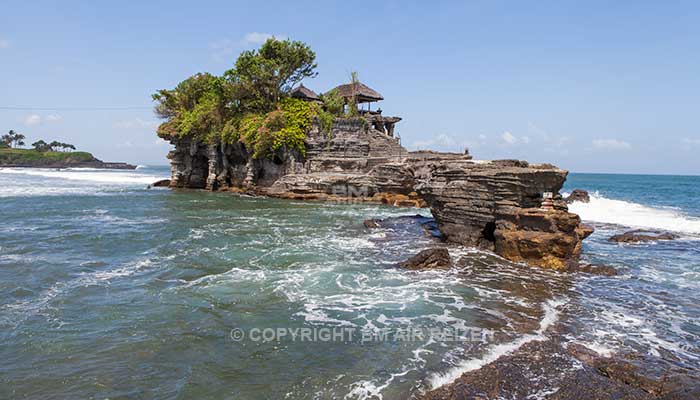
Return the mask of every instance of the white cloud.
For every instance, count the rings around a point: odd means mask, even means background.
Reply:
[[[700,146],[700,138],[684,138],[682,141],[683,144],[690,146]]]
[[[480,134],[478,137],[479,140],[482,144],[486,142],[487,138],[487,136],[483,134]]]
[[[171,143],[161,138],[157,138],[153,141],[153,145],[158,146],[156,147],[169,146],[170,144]]]
[[[605,150],[626,150],[632,147],[628,142],[616,139],[612,139],[596,139],[592,141],[594,147],[598,149]]]
[[[148,121],[138,118],[134,118],[134,119],[118,121],[119,122],[114,123],[114,127],[118,129],[155,129],[158,125],[158,121]]]
[[[209,46],[212,51],[213,58],[218,61],[224,61],[230,59],[232,59],[234,54],[242,49],[253,45],[257,46],[263,43],[268,39],[274,37],[281,40],[287,39],[287,35],[255,32],[251,32],[244,35],[241,39],[237,40],[225,39],[214,42],[212,42]]]
[[[27,126],[35,126],[41,124],[42,120],[41,116],[37,114],[32,114],[27,116],[24,120],[24,124]]]
[[[284,35],[265,33],[256,32],[252,32],[244,35],[242,42],[245,44],[253,44],[258,45],[263,44],[266,40],[274,37],[283,40],[287,37]]]
[[[470,146],[470,142],[454,136],[446,134],[439,134],[428,140],[421,140],[413,142],[409,147],[415,150],[436,150],[462,152]]]
[[[10,45],[10,44],[9,40],[5,39],[0,39],[0,49],[5,49],[9,47]]]
[[[58,114],[49,114],[43,117],[38,114],[30,114],[25,117],[23,122],[27,126],[35,126],[40,125],[44,123],[57,122],[62,120],[64,118]]]
[[[517,143],[517,139],[512,133],[508,131],[504,131],[502,135],[501,134],[501,138],[505,144],[509,145],[513,145]]]

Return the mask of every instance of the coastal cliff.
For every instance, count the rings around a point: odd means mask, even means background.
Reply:
[[[565,269],[568,263],[576,261],[581,251],[581,241],[593,231],[581,223],[577,215],[569,212],[559,193],[568,172],[550,165],[531,165],[523,161],[506,160],[494,161],[476,161],[468,154],[434,152],[430,151],[409,152],[401,146],[398,139],[376,128],[377,124],[360,117],[353,119],[335,119],[331,131],[324,131],[317,121],[313,124],[305,139],[306,153],[288,149],[277,152],[273,158],[254,158],[243,142],[204,144],[190,139],[171,138],[174,149],[171,154],[171,188],[193,188],[220,191],[246,192],[282,198],[308,200],[329,200],[347,202],[381,202],[398,206],[429,207],[445,239],[450,242],[488,249],[508,259],[548,268]]]

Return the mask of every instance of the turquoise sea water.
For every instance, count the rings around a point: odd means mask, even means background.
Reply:
[[[449,271],[414,272],[397,269],[394,265],[436,242],[423,233],[419,219],[406,217],[429,212],[372,205],[299,202],[234,196],[230,194],[145,188],[147,184],[168,175],[166,167],[146,167],[133,171],[0,169],[0,398],[293,398],[401,398],[450,381],[461,372],[481,366],[524,340],[547,339],[547,328],[566,315],[574,315],[569,339],[605,354],[632,349],[654,355],[674,365],[697,365],[699,358],[700,252],[697,239],[700,234],[700,178],[572,174],[565,190],[580,188],[595,192],[592,203],[571,206],[598,230],[585,244],[584,259],[617,267],[621,277],[572,276],[516,266],[478,250],[450,247],[452,257],[464,259],[460,267]],[[606,242],[607,236],[626,230],[628,225],[677,230],[682,240],[638,246],[620,246]],[[433,337],[400,340],[358,335],[376,332],[400,332],[409,328],[436,329],[446,332],[489,331],[488,340],[437,340]],[[296,328],[348,329],[339,340],[294,341],[288,336],[262,342],[251,337],[255,329],[290,332]],[[368,231],[361,222],[373,216],[390,220],[386,227]]]

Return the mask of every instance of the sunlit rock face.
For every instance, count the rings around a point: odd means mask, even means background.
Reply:
[[[417,192],[429,205],[441,231],[448,241],[489,249],[508,259],[554,269],[565,269],[568,262],[576,260],[581,250],[581,241],[593,231],[582,225],[578,216],[569,212],[559,193],[568,173],[551,165],[530,165],[526,162],[508,160],[484,162],[458,162],[446,160],[432,163],[418,180]]]

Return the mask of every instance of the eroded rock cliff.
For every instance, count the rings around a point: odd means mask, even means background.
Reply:
[[[431,163],[419,178],[416,188],[419,194],[428,203],[441,231],[448,241],[489,249],[508,259],[556,269],[564,269],[567,262],[576,260],[581,252],[581,241],[592,233],[592,229],[582,225],[579,216],[569,212],[559,193],[568,173],[551,165],[530,165],[526,162],[509,160],[481,162],[469,161],[448,161]]]

